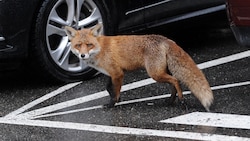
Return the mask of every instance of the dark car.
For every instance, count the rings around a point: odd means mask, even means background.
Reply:
[[[250,1],[246,0],[227,0],[227,8],[230,25],[233,32],[239,44],[250,47]]]
[[[31,64],[32,68],[29,69],[42,70],[42,72],[60,81],[69,82],[80,80],[90,77],[96,73],[96,71],[86,66],[70,52],[70,43],[63,29],[66,25],[78,29],[91,27],[99,23],[103,24],[103,28],[102,32],[107,35],[112,35],[125,33],[129,33],[178,21],[221,11],[225,9],[225,0],[32,0],[28,1],[24,0],[0,0],[0,70],[5,70],[14,69],[24,63]]]

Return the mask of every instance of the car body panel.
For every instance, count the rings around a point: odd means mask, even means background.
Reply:
[[[119,33],[124,33],[133,32],[146,29],[147,28],[155,27],[158,26],[181,20],[187,19],[194,16],[202,15],[215,12],[220,11],[225,9],[225,0],[170,0],[138,0],[137,2],[133,1],[133,7],[128,5],[131,9],[125,8],[126,6],[121,2],[123,4],[120,4],[123,9],[119,7],[119,11],[122,9],[119,13],[119,18],[118,23]],[[205,12],[199,12],[204,9],[209,9]],[[222,6],[222,8],[217,8],[213,9],[211,8]],[[131,0],[130,0],[126,2],[131,5]],[[198,12],[196,13],[194,15],[194,12]],[[128,11],[124,11],[124,10],[124,9]],[[178,17],[182,16],[182,18]],[[125,26],[128,25],[130,26]]]
[[[162,3],[146,9],[145,8],[145,12],[146,22],[149,22],[156,21],[179,15],[196,11],[203,9],[220,5],[225,3],[225,1],[223,0],[217,1],[219,0],[163,0],[165,1],[159,0],[145,0],[145,2],[148,2],[145,5],[156,3]]]
[[[0,33],[4,39],[0,44],[1,48],[0,53],[0,59],[9,60],[18,59],[27,57],[28,41],[29,43],[30,35],[30,30],[32,26],[33,17],[35,14],[36,8],[39,4],[38,0],[34,0],[27,2],[23,2],[23,0],[3,0],[1,1],[0,2]]]
[[[250,1],[242,0],[227,0],[227,11],[230,24],[232,30],[238,43],[244,46],[250,46]]]
[[[240,0],[228,0],[228,6],[230,13],[229,11],[230,16],[231,20],[230,18],[230,23],[238,26],[249,26],[250,24],[250,1]]]
[[[141,26],[144,22],[144,18],[143,9],[144,9],[143,0],[125,0],[127,1],[121,0],[117,0],[116,4],[117,6],[118,17],[117,18],[118,24],[117,31],[119,32],[125,29],[128,30],[130,30],[130,27],[132,27],[136,28]],[[135,12],[134,11],[134,10],[139,10]]]

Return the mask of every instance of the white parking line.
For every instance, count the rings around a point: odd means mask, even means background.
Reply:
[[[191,125],[195,125],[208,126],[217,127],[232,128],[245,129],[250,130],[250,116],[244,115],[229,114],[215,113],[214,113],[194,112],[192,113],[186,114],[181,116],[175,117],[168,119],[160,121],[160,122],[167,123],[180,124]]]
[[[201,69],[203,69],[212,67],[226,63],[235,61],[241,59],[245,58],[250,56],[250,50],[249,50],[247,51],[246,51],[239,53],[228,56],[213,60],[202,63],[197,66]]]
[[[54,128],[71,129],[75,130],[88,131],[104,133],[119,134],[127,135],[148,136],[164,137],[173,138],[186,139],[195,140],[199,140],[224,141],[249,141],[250,138],[241,137],[233,136],[222,135],[203,133],[186,132],[180,131],[155,130],[151,129],[144,129],[136,128],[122,127],[112,126],[102,125],[90,124],[78,123],[64,122],[54,121],[34,120],[14,120],[8,119],[8,120],[1,118],[0,119],[0,123],[8,124],[23,125],[30,126],[45,127]]]
[[[67,90],[72,88],[82,83],[83,82],[75,82],[77,83],[73,83],[65,85],[61,87],[56,90],[49,93],[41,97],[40,98],[33,101],[29,103],[14,111],[5,116],[5,118],[10,118],[14,117],[19,114],[39,104],[46,100],[47,100],[57,95],[62,93]]]

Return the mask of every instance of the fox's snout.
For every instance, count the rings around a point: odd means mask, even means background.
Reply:
[[[81,58],[85,58],[86,55],[85,54],[81,54]]]
[[[80,59],[89,59],[89,54],[80,54]]]
[[[80,51],[74,48],[71,48],[71,51],[80,59],[84,59],[82,60],[89,59],[90,55],[87,53],[80,53]]]
[[[99,53],[99,49],[92,49],[87,51],[81,50],[81,51],[75,48],[71,47],[71,51],[80,59],[85,60],[92,58],[94,56]]]

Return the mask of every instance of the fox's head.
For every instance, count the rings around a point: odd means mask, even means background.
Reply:
[[[81,59],[86,60],[94,56],[99,53],[100,50],[100,46],[97,40],[97,38],[99,35],[98,31],[99,31],[102,26],[99,24],[92,29],[88,29],[76,30],[71,27],[67,26],[65,27],[65,31],[68,36],[68,37],[71,42],[71,50],[77,57]]]

